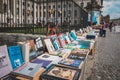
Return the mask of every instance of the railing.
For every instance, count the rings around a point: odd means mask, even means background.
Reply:
[[[87,20],[87,16],[88,16],[87,12],[86,12],[78,5],[73,1],[75,0],[1,0],[0,5],[1,3],[0,10],[0,32],[16,33],[37,34],[46,34],[49,21],[50,22],[54,22],[58,27],[58,33],[61,32],[67,32],[73,29],[74,29],[78,30],[79,28],[86,27],[88,25]],[[64,25],[65,21],[67,24],[68,25]]]

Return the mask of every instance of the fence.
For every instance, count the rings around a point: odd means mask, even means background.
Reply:
[[[18,33],[26,33],[37,34],[46,34],[48,24],[51,22],[58,26],[58,31],[56,32],[63,32],[70,31],[72,29],[76,29],[76,30],[80,28],[81,27],[86,27],[88,25],[87,20],[87,16],[88,16],[87,12],[86,12],[77,4],[76,4],[74,0],[0,0],[0,32],[8,32],[13,33],[11,32]]]

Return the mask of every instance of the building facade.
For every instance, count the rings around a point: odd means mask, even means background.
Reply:
[[[49,22],[53,22],[57,24],[61,24],[65,22],[69,23],[71,25],[76,25],[83,24],[87,19],[86,15],[87,16],[88,16],[87,12],[80,7],[76,2],[75,0],[56,0],[58,1],[54,0],[1,0],[0,5],[1,5],[0,10],[0,21],[1,25],[4,24],[4,26],[14,26],[15,28],[16,24],[18,27],[19,25],[22,26],[25,24],[38,24],[38,23],[46,25],[44,24],[47,24]]]

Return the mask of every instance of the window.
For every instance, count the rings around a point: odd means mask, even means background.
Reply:
[[[77,10],[73,11],[75,12],[74,15],[76,18],[77,16]]]
[[[23,9],[23,16],[25,13],[25,9]]]
[[[19,19],[17,19],[17,23],[19,23]]]
[[[38,13],[36,11],[36,17],[38,17]]]
[[[53,5],[53,8],[55,8],[55,5]]]
[[[58,8],[60,8],[60,5],[58,5]]]
[[[43,18],[44,16],[45,18],[45,14],[46,14],[44,10]]]
[[[64,11],[64,18],[66,15],[66,11]]]
[[[17,4],[19,4],[19,0],[17,0],[16,3]]]
[[[28,2],[27,6],[29,7],[30,5]]]
[[[74,24],[77,24],[77,20],[74,20]]]
[[[49,18],[51,15],[49,11],[48,16]]]
[[[51,8],[50,4],[49,6],[49,10]]]
[[[28,22],[29,24],[29,19]]]
[[[23,2],[23,7],[25,4],[25,2]]]
[[[71,7],[71,4],[69,4],[69,7]]]
[[[77,7],[76,3],[74,6],[75,7]]]
[[[46,7],[47,6],[44,6],[44,10]]]
[[[65,3],[63,7],[66,8],[66,4]]]
[[[17,14],[19,14],[19,8],[17,8],[16,13]]]
[[[34,16],[34,12],[32,10],[31,12],[32,16]]]
[[[7,4],[4,3],[4,12],[8,11],[7,10]]]

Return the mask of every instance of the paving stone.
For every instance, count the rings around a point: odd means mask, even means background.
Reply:
[[[96,47],[97,51],[96,49],[97,53],[94,56],[95,58],[93,66],[92,73],[90,73],[90,76],[85,76],[87,77],[86,80],[120,80],[120,33],[111,32],[111,34],[108,30],[107,33],[107,34],[105,38],[101,37],[98,39]],[[87,68],[88,70],[90,69],[88,68]]]

